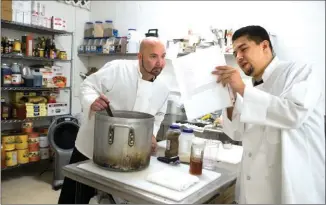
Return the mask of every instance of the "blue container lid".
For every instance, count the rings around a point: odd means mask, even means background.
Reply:
[[[86,24],[93,24],[93,22],[86,22]]]
[[[109,23],[113,23],[113,21],[111,20],[107,20],[104,22]]]
[[[180,126],[178,125],[170,125],[170,128],[173,129],[180,129]]]
[[[101,21],[95,21],[95,23],[104,23]]]
[[[136,29],[130,28],[127,30],[132,30],[136,31]]]
[[[183,128],[182,132],[187,133],[193,133],[193,129],[189,128]]]

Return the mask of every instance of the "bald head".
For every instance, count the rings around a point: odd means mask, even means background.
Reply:
[[[155,47],[159,47],[163,48],[165,47],[162,41],[155,37],[147,37],[141,41],[139,52],[141,53],[145,52],[149,48]]]
[[[164,43],[157,38],[155,37],[148,37],[144,39],[143,39],[140,45],[138,56],[139,63],[141,72],[146,79],[151,79],[157,77],[165,66],[165,58],[166,52]]]

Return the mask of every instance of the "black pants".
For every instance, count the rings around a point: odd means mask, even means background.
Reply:
[[[91,198],[95,196],[95,189],[84,184],[75,181],[69,178],[65,177],[64,180],[59,199],[58,204],[73,204],[77,203],[84,204],[88,204]],[[89,159],[78,151],[75,146],[69,164],[77,163],[82,161],[89,160]],[[76,186],[78,186],[78,193],[76,193]]]

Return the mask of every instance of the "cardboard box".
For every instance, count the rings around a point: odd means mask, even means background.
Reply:
[[[12,1],[10,0],[2,0],[1,3],[1,8],[2,10],[0,11],[7,10],[12,10]]]
[[[5,10],[3,7],[1,10],[1,19],[9,21],[12,21],[12,10],[11,9],[9,10]]]
[[[69,110],[68,105],[67,103],[48,103],[47,106],[47,115],[50,116],[62,115],[69,114]]]

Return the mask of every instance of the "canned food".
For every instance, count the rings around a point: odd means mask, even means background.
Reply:
[[[40,152],[38,151],[34,151],[36,152],[29,152],[29,161],[31,162],[35,162],[40,160]]]
[[[48,139],[47,135],[43,135],[41,136],[40,136],[39,140],[39,144],[41,148],[44,148],[49,146]]]
[[[16,141],[15,136],[9,135],[11,136],[2,136],[2,141],[4,144],[4,150],[7,151],[11,151],[15,149],[15,143]]]
[[[28,135],[17,135],[16,138],[16,146],[15,144],[16,149],[20,150],[23,149],[27,149],[28,147]]]
[[[7,151],[6,154],[6,166],[10,167],[11,166],[16,166],[17,164],[17,151],[15,150],[13,151]]]
[[[18,156],[18,163],[21,164],[25,164],[29,162],[29,153],[28,149],[24,149],[22,150],[17,150]]]
[[[40,148],[40,158],[43,159],[49,159],[50,153],[49,152],[49,148]]]
[[[23,132],[25,133],[29,133],[33,132],[33,122],[24,122],[22,125]]]

